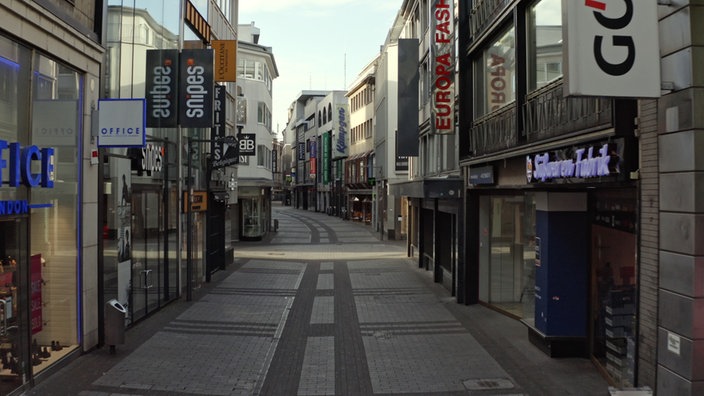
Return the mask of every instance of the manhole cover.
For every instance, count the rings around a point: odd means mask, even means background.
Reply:
[[[514,388],[514,384],[510,380],[502,378],[489,378],[485,379],[471,379],[463,381],[465,388],[469,390],[487,390],[506,389],[510,389]]]

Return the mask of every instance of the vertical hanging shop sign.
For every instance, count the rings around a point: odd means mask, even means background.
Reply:
[[[432,64],[434,80],[432,96],[432,128],[436,134],[453,134],[455,127],[454,115],[455,99],[455,78],[454,13],[453,2],[449,0],[433,0],[432,11],[432,51],[433,55]]]
[[[179,54],[178,50],[147,50],[146,61],[146,65],[145,96],[147,108],[147,112],[146,127],[165,127],[167,128],[176,127],[178,122],[177,100],[178,96],[178,64]]]
[[[656,98],[660,96],[660,60],[658,28],[657,2],[638,0],[587,0],[583,1],[563,0],[563,35],[567,44],[564,56],[567,67],[565,90],[565,95],[604,96],[615,97],[643,97]]]
[[[397,122],[398,126],[397,141],[397,155],[410,156],[418,156],[419,152],[419,130],[418,117],[419,99],[418,95],[419,83],[419,39],[398,39],[398,101]]]
[[[214,51],[214,59],[215,63],[214,72],[214,78],[216,82],[236,82],[237,48],[237,40],[212,40],[212,47]]]
[[[179,64],[179,122],[182,127],[189,128],[208,128],[213,127],[213,91],[214,87],[213,74],[213,51],[209,49],[184,49],[181,53]]]
[[[332,158],[334,159],[348,157],[348,143],[349,121],[349,112],[348,105],[344,104],[338,104],[336,107],[336,114],[333,115],[333,143]]]

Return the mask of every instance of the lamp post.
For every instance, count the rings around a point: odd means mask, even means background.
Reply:
[[[232,144],[237,144],[237,139],[233,136],[224,136],[213,139],[196,139],[189,136],[187,145],[188,149],[187,174],[188,206],[187,204],[187,254],[186,279],[187,285],[186,298],[187,302],[192,300],[193,278],[192,246],[193,242],[192,227],[193,229],[193,212],[192,208],[193,204],[193,182],[192,167],[193,143],[211,143],[216,142]],[[210,180],[206,180],[209,188]]]

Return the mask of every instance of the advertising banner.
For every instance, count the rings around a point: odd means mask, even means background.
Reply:
[[[431,48],[432,54],[432,70],[434,82],[432,88],[432,119],[431,126],[435,134],[452,134],[455,130],[455,119],[454,115],[455,99],[455,51],[454,28],[454,3],[450,0],[432,0],[432,32],[431,36],[433,44]]]
[[[418,67],[419,47],[418,39],[398,39],[398,116],[397,155],[402,156],[418,156],[419,148],[419,135],[418,116],[419,100],[418,96],[419,82],[419,71]]]
[[[237,40],[212,40],[211,42],[214,53],[215,68],[214,71],[214,78],[216,82],[236,82],[237,48]]]
[[[583,1],[563,0],[563,35],[567,44],[563,55],[567,71],[566,76],[565,95],[647,98],[656,98],[660,96],[660,63],[657,9],[657,2],[653,0],[587,0]]]
[[[235,144],[228,144],[221,139],[225,137],[226,127],[226,102],[227,98],[226,87],[222,85],[214,85],[214,92],[215,100],[213,105],[214,109],[213,114],[213,126],[211,134],[213,139],[211,144],[212,164],[212,169],[217,169],[237,164],[239,160]]]
[[[348,156],[349,136],[349,109],[347,104],[337,104],[335,113],[333,115],[332,159],[344,158]]]
[[[147,127],[177,127],[178,119],[177,103],[178,93],[178,64],[179,54],[178,50],[173,49],[171,50],[147,50],[146,59],[145,97],[147,104]]]
[[[98,126],[98,147],[144,147],[146,143],[146,121],[145,117],[146,111],[146,103],[145,99],[101,99],[98,103],[98,111],[99,115]]]
[[[213,102],[214,98],[213,61],[213,51],[209,49],[184,49],[181,53],[179,64],[179,124],[185,128],[213,128]]]

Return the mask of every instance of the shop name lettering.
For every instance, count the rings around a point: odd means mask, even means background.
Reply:
[[[607,176],[612,175],[612,169],[610,166],[612,159],[609,153],[609,145],[605,144],[602,148],[598,150],[598,156],[594,156],[594,148],[575,150],[576,158],[574,159],[551,161],[549,154],[536,155],[534,161],[535,170],[532,173],[533,179],[543,181],[559,178],[587,178]],[[528,157],[529,164],[532,164],[530,157]]]
[[[339,122],[338,133],[338,140],[336,146],[336,150],[341,153],[345,153],[347,148],[346,142],[347,128],[346,116],[346,112],[344,107],[340,107],[338,111]]]
[[[437,0],[434,13],[436,24],[434,39],[438,54],[435,61],[435,73],[436,77],[435,86],[435,127],[437,130],[448,131],[452,130],[454,126],[453,118],[454,112],[454,96],[453,87],[454,79],[453,66],[454,60],[452,54],[452,14],[449,5],[446,0]],[[450,52],[442,53],[443,50]]]
[[[613,46],[627,48],[627,54],[626,58],[623,62],[616,64],[610,63],[605,60],[602,50],[604,35],[594,35],[593,51],[596,62],[602,71],[613,76],[620,76],[626,74],[633,68],[635,61],[635,44],[632,36],[614,35],[612,39]],[[606,11],[606,3],[594,0],[585,0],[585,6],[598,10],[593,12],[594,18],[602,27],[611,31],[616,31],[626,28],[632,21],[634,13],[634,8],[632,0],[624,0],[626,7],[624,15],[618,18],[607,18],[599,11]]]
[[[191,66],[194,62],[193,59],[189,59],[187,64],[191,65],[186,68],[186,81],[187,85],[186,90],[186,116],[189,118],[203,118],[205,114],[205,97],[208,93],[208,92],[204,85],[205,83],[205,76],[204,78],[205,68],[202,66]]]
[[[54,188],[54,148],[43,148],[41,149],[34,145],[25,147],[21,147],[19,143],[9,143],[4,140],[0,140],[0,186],[6,183],[11,187],[18,187],[23,184],[29,187],[33,187]],[[7,181],[3,180],[4,169],[7,169],[9,177]],[[38,169],[34,164],[39,164],[40,173],[33,173],[33,169]],[[5,156],[9,153],[9,158]]]
[[[153,69],[153,88],[149,93],[152,97],[153,107],[152,116],[155,118],[167,118],[171,116],[171,93],[171,85],[174,74],[174,70],[171,66],[171,59],[167,59],[164,66],[158,66]]]

